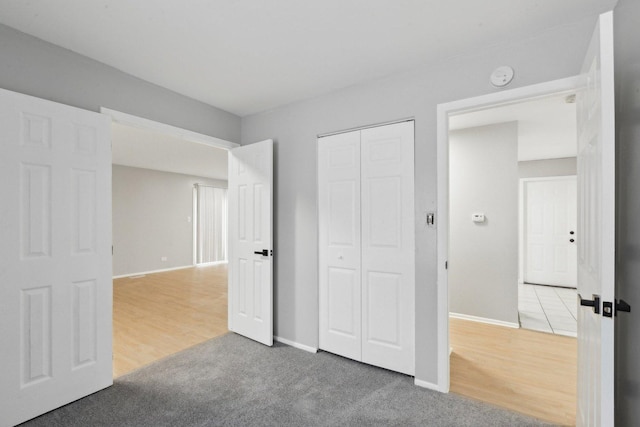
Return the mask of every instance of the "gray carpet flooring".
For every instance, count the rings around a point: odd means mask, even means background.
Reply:
[[[327,426],[541,426],[549,424],[453,394],[444,394],[414,386],[413,378],[322,352],[313,354],[279,344],[269,348],[237,335],[229,333],[164,359],[117,379],[113,386],[23,424],[28,426]]]

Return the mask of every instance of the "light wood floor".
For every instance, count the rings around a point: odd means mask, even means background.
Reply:
[[[559,425],[575,425],[577,367],[577,346],[575,338],[568,337],[527,330],[503,327],[451,318],[450,323],[450,343],[453,350],[450,357],[450,391],[457,393],[542,419]]]
[[[120,376],[166,356],[170,355],[227,332],[227,265],[221,265],[197,267],[152,274],[137,278],[123,278],[114,280],[113,315],[113,346],[114,352],[113,367],[114,377]]]

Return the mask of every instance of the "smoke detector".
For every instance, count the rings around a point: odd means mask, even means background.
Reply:
[[[514,71],[512,67],[508,66],[500,66],[493,71],[490,77],[490,81],[493,86],[498,88],[507,86],[513,79],[514,75]]]

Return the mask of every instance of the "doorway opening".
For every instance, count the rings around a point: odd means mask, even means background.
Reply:
[[[571,281],[548,280],[543,276],[565,269],[565,276],[575,277],[577,267],[570,256],[575,250],[575,208],[565,204],[575,192],[576,156],[577,151],[574,94],[578,86],[575,78],[558,81],[439,106],[439,272],[440,320],[448,327],[440,329],[440,343],[445,343],[439,356],[441,381],[454,391],[554,422],[570,424],[575,422],[576,404],[576,298]],[[554,319],[551,327],[552,309],[562,309],[562,326]],[[540,310],[534,313],[533,297]],[[546,242],[549,237],[557,237],[557,242]]]
[[[449,299],[451,315],[575,337],[577,310],[576,305],[577,261],[576,229],[577,217],[577,141],[575,95],[560,94],[452,115],[449,122],[450,211],[449,240]]]
[[[227,236],[226,188],[227,184],[227,151],[236,144],[103,108],[102,112],[112,117],[113,274],[114,278],[113,315],[113,374],[117,377],[164,357],[227,332],[228,292],[226,256]]]

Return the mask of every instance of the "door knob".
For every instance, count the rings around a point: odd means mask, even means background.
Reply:
[[[570,231],[569,233],[570,235],[574,235],[576,233],[574,231]]]
[[[261,251],[254,251],[254,254],[256,254],[264,256],[269,256],[269,251],[268,249],[264,249]]]
[[[573,238],[569,240],[571,243],[575,242],[575,238],[574,240]]]

